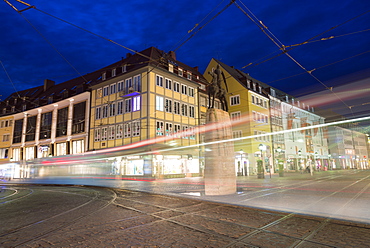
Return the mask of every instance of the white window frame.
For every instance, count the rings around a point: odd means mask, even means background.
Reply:
[[[158,121],[157,119],[156,124],[156,136],[163,136],[164,134],[164,122],[162,121]]]
[[[123,138],[123,124],[120,124],[116,125],[116,139],[120,139]]]
[[[163,87],[163,76],[157,75],[156,76],[156,85],[160,87]]]
[[[124,134],[124,138],[128,138],[131,137],[131,122],[127,122],[123,124]]]
[[[132,98],[132,110],[133,112],[138,111],[140,111],[141,107],[141,96],[136,96]]]
[[[165,78],[165,88],[171,90],[172,90],[172,80],[168,78]]]
[[[187,95],[187,91],[188,93],[187,88],[188,86],[184,84],[181,84],[181,92],[183,95]]]
[[[101,107],[96,107],[95,112],[95,120],[97,120],[101,119]]]
[[[140,136],[140,121],[136,121],[132,122],[132,137],[135,137]]]
[[[164,98],[162,96],[158,96],[157,94],[156,99],[156,110],[159,111],[164,111]]]
[[[116,92],[116,84],[114,83],[115,84],[111,84],[110,87],[110,94],[115,94]]]
[[[103,97],[110,95],[109,94],[109,86],[105,86],[104,88],[103,86]]]
[[[193,97],[194,97],[194,92],[195,92],[193,87],[188,87],[188,96]]]
[[[236,95],[234,96],[230,96],[230,106],[240,105],[240,95]]]
[[[170,113],[172,113],[172,99],[170,99],[166,98],[165,101],[165,112]]]
[[[178,82],[174,82],[173,85],[173,90],[174,92],[178,92],[179,94],[180,90],[180,83]]]

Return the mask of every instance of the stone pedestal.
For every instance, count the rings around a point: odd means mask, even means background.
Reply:
[[[205,185],[205,195],[219,195],[234,194],[236,191],[236,180],[234,146],[233,142],[219,142],[232,138],[232,129],[229,114],[223,110],[215,109],[208,109],[207,114],[207,126],[205,136],[205,142],[210,144],[205,146],[205,169],[204,173]]]

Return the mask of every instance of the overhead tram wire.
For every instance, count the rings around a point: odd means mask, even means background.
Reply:
[[[35,29],[60,56],[76,71],[78,75],[79,75],[83,78],[86,83],[88,81],[78,72],[76,68],[74,68],[70,62],[53,46],[50,41],[47,40],[45,36],[44,37],[38,29],[26,18],[22,15],[22,12],[27,10],[29,9],[33,9],[37,10],[42,13],[68,24],[86,32],[110,42],[121,47],[141,56],[148,59],[148,62],[153,61],[151,62],[155,62],[157,67],[159,66],[160,60],[158,60],[151,58],[151,57],[136,51],[120,44],[119,43],[88,30],[72,23],[55,16],[51,14],[41,10],[32,5],[31,5],[20,0],[15,0],[18,2],[23,4],[27,6],[28,7],[22,10],[19,10],[7,0],[3,0],[9,5],[17,12]],[[151,70],[146,73],[147,76],[155,67],[154,66]]]
[[[332,27],[310,38],[303,42],[296,44],[292,45],[284,46],[287,52],[299,46],[307,44],[312,42],[319,41],[324,41],[329,40],[335,38],[342,37],[342,36],[354,34],[362,32],[369,31],[369,29],[355,32],[347,34],[334,36],[327,37],[323,38],[313,41],[312,40],[330,31],[343,25],[360,17],[370,12],[370,10],[368,10],[339,24]],[[249,69],[266,62],[270,60],[280,56],[284,54],[284,50],[283,52],[281,48],[275,52],[281,51],[279,54],[265,60],[256,64],[255,62],[252,62],[242,67],[242,69]],[[265,58],[266,57],[270,55],[268,55],[261,59]],[[259,59],[255,61],[259,61]]]
[[[352,115],[354,115],[353,111],[352,110],[349,105],[342,100],[336,93],[331,90],[333,89],[329,87],[320,80],[312,73],[314,70],[309,71],[301,64],[289,54],[285,47],[259,19],[239,0],[245,7],[247,11],[251,13],[251,15],[248,14],[242,7],[235,2],[234,3],[248,18],[252,20],[271,41],[282,50],[284,54],[285,54],[295,63],[302,69],[328,90],[333,94],[351,111]],[[254,19],[250,16],[253,15]]]
[[[192,38],[202,29],[218,16],[234,3],[235,3],[236,0],[231,0],[222,10],[217,13],[209,20],[203,25],[195,29],[197,30],[191,34],[190,37],[189,37],[178,46],[174,49],[172,50],[175,52],[186,43]],[[190,31],[192,32],[197,25],[195,25],[195,27],[191,30]]]
[[[20,96],[17,90],[16,89],[14,84],[11,78],[4,65],[2,61],[0,59],[0,62],[9,80],[18,96],[19,98]]]
[[[42,13],[60,21],[91,34],[98,37],[110,42],[121,47],[134,53],[144,57],[152,61],[157,62],[149,56],[147,56],[143,54],[125,46],[117,42],[103,36],[95,33],[87,29],[81,27],[77,25],[65,20],[60,18],[40,9],[39,9],[35,6],[29,4],[20,0],[14,0],[16,1],[27,6],[27,8],[23,10],[19,10],[7,0],[3,0],[10,6],[19,13],[29,9],[34,9]]]
[[[193,28],[189,30],[187,34],[182,37],[174,46],[171,50],[173,50],[174,52],[174,50],[181,41],[185,39],[187,35],[193,32],[199,25],[201,23],[214,11],[226,0],[221,0],[221,2],[208,13],[201,21],[195,24]]]
[[[362,53],[345,58],[328,64],[322,66],[314,69],[315,71],[329,66],[333,65],[337,63],[339,63],[346,60],[351,59],[355,57],[363,55],[370,52],[370,50],[369,50]],[[300,73],[283,78],[268,82],[266,83],[268,84],[283,80],[294,77],[301,75],[306,74],[306,72],[301,72],[303,73]]]

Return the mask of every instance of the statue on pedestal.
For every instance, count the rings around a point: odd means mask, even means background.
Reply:
[[[207,88],[208,97],[209,105],[208,103],[209,108],[214,108],[214,104],[215,98],[216,98],[220,99],[222,111],[223,110],[227,112],[228,110],[228,106],[226,97],[228,89],[225,76],[223,72],[220,68],[220,64],[219,66],[218,64],[215,70],[207,72],[212,76],[212,80],[211,83]],[[224,82],[226,89],[226,91],[222,86],[222,81]]]

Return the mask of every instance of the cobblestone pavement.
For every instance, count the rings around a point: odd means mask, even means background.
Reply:
[[[0,197],[0,247],[369,247],[370,241],[370,225],[352,222],[347,222],[328,218],[279,212],[180,197],[127,190],[93,187],[12,185],[8,184],[1,189]]]

